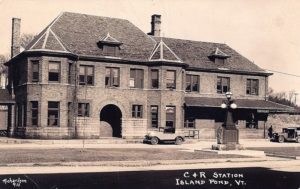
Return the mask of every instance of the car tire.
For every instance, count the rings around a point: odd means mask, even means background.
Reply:
[[[157,145],[159,141],[160,140],[156,137],[152,137],[154,138],[151,138],[151,144],[153,145]]]
[[[176,137],[175,142],[176,145],[181,145],[183,142],[184,141],[182,137]]]
[[[296,140],[297,143],[300,143],[300,137],[297,137]]]
[[[283,143],[285,141],[284,136],[280,135],[282,136],[279,136],[278,141],[279,143]]]

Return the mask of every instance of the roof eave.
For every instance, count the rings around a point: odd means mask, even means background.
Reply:
[[[267,72],[260,71],[262,72],[256,71],[250,71],[238,70],[234,70],[226,69],[228,70],[222,69],[207,68],[191,67],[190,66],[186,69],[188,70],[195,71],[212,72],[223,73],[238,74],[255,75],[264,76],[268,76],[273,75],[273,73]]]

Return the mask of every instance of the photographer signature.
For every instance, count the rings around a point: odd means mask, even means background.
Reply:
[[[20,186],[24,183],[27,183],[27,180],[26,179],[22,179],[18,177],[19,178],[13,179],[15,178],[6,178],[1,181],[6,185],[12,185],[14,187],[22,187]]]

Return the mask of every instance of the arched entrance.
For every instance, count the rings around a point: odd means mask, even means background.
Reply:
[[[120,109],[115,105],[111,104],[104,106],[100,112],[100,137],[121,137],[121,123],[122,113]]]

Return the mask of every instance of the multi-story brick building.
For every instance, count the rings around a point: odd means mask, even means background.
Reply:
[[[286,111],[290,108],[267,101],[268,77],[272,74],[262,69],[225,44],[194,41],[160,37],[160,29],[161,19],[160,15],[153,15],[151,24],[152,28],[150,33],[146,34],[127,20],[64,12],[60,15],[35,38],[22,53],[18,54],[18,43],[13,39],[13,51],[15,56],[7,64],[9,68],[9,87],[15,95],[16,106],[14,124],[7,129],[15,135],[30,138],[85,138],[120,137],[126,138],[135,137],[143,137],[147,131],[161,127],[172,127],[176,129],[200,130],[200,138],[215,138],[215,129],[222,124],[224,113],[220,106],[224,98],[224,92],[231,91],[234,95],[238,108],[235,113],[235,119],[241,132],[241,137],[263,137],[264,130],[269,113]],[[15,19],[15,28],[19,29],[20,20]],[[18,38],[18,31],[14,31],[13,38]]]

